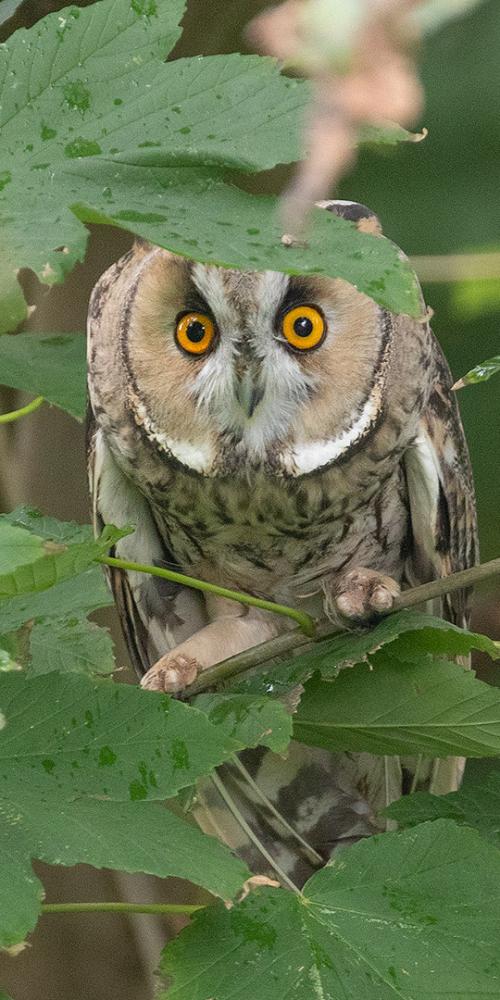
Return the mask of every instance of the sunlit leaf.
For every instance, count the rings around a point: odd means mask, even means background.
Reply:
[[[45,556],[44,542],[42,538],[23,529],[14,526],[5,521],[0,519],[0,576],[10,571],[39,560]]]
[[[418,315],[421,308],[415,276],[389,241],[372,238],[347,222],[317,210],[307,246],[283,247],[276,199],[253,197],[223,181],[226,169],[258,170],[299,158],[302,117],[308,98],[308,84],[280,76],[274,61],[255,56],[196,57],[167,64],[162,61],[179,35],[180,0],[146,9],[127,0],[104,0],[85,9],[67,8],[15,33],[0,51],[0,86],[3,165],[0,181],[0,219],[3,235],[3,294],[11,304],[0,329],[10,329],[20,305],[15,276],[19,266],[29,266],[47,283],[58,281],[84,256],[87,233],[81,221],[98,221],[120,226],[184,255],[229,266],[339,275],[393,310]]]
[[[467,321],[476,320],[480,317],[491,315],[497,315],[500,310],[500,280],[496,278],[479,278],[472,280],[458,281],[449,288],[450,304],[450,311],[454,320],[462,324]]]
[[[19,670],[21,666],[19,652],[19,647],[15,636],[5,635],[0,635],[0,673],[9,672],[12,670]]]
[[[13,525],[7,519],[0,515],[0,599],[13,597],[31,592],[45,590],[66,579],[80,574],[86,569],[100,556],[106,553],[113,544],[127,532],[107,525],[99,539],[94,540],[78,541],[71,544],[61,541],[48,538],[44,540],[27,530]]]

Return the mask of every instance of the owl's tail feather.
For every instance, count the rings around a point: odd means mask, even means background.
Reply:
[[[262,857],[268,866],[270,871],[276,876],[278,881],[285,887],[298,893],[299,889],[280,866],[278,862],[267,850],[263,842],[258,837],[247,822],[218,774],[214,772],[210,779],[225,803],[231,814],[246,835],[253,846]]]
[[[258,797],[261,801],[263,805],[276,819],[282,826],[285,831],[303,848],[311,863],[320,867],[324,864],[324,857],[316,851],[298,831],[288,821],[278,810],[254,780],[237,755],[234,755],[233,762],[248,785]]]
[[[236,756],[208,778],[199,781],[193,813],[198,823],[206,833],[217,836],[239,855],[256,874],[265,874],[278,880],[283,886],[296,891],[313,872],[323,866],[327,857],[319,853],[283,814],[278,800],[275,805],[257,783],[243,762]]]
[[[292,742],[284,758],[261,748],[244,752],[218,769],[215,776],[200,781],[193,811],[195,819],[204,831],[221,839],[246,862],[254,873],[270,876],[289,888],[298,888],[339,849],[386,828],[387,821],[377,818],[384,805],[401,795],[401,772],[398,760],[378,758],[365,754],[332,754]]]

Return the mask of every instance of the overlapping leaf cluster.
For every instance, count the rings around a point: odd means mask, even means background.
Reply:
[[[245,747],[261,744],[283,753],[292,734],[301,741],[328,749],[394,753],[500,755],[500,693],[451,660],[476,648],[498,658],[499,644],[425,615],[401,611],[369,632],[323,640],[312,652],[235,682],[225,693],[199,696],[192,706],[101,677],[113,662],[101,653],[105,632],[86,621],[85,614],[108,600],[93,563],[120,533],[115,529],[95,543],[86,527],[62,523],[22,508],[0,519],[0,625],[6,672],[0,685],[0,814],[1,818],[0,939],[5,946],[19,942],[33,926],[40,910],[42,887],[31,871],[31,858],[65,865],[79,863],[183,877],[226,899],[235,896],[250,872],[222,846],[199,832],[173,804],[175,796]],[[284,890],[264,890],[231,908],[210,906],[166,953],[161,970],[172,984],[166,996],[229,998],[237,967],[254,970],[265,998],[276,1000],[285,986],[299,1000],[321,987],[324,996],[388,997],[439,997],[446,984],[466,997],[495,996],[500,904],[493,879],[500,873],[498,781],[490,784],[440,799],[420,793],[393,805],[387,813],[412,830],[382,835],[351,849],[308,883],[299,897]],[[279,698],[299,682],[305,689],[293,721]],[[468,953],[463,952],[462,935],[469,933]],[[83,653],[81,630],[87,628]]]
[[[300,132],[308,95],[307,83],[281,76],[273,60],[240,54],[164,62],[180,34],[183,0],[161,3],[151,0],[103,0],[86,9],[69,7],[38,22],[31,30],[18,30],[0,49],[0,220],[3,236],[0,263],[1,330],[13,329],[26,312],[15,274],[20,265],[33,268],[41,280],[50,283],[61,279],[84,256],[87,236],[83,221],[111,222],[182,254],[240,268],[271,268],[294,272],[311,271],[342,276],[394,310],[420,314],[418,289],[411,271],[388,241],[372,239],[345,222],[318,210],[307,249],[282,246],[275,199],[250,196],[225,178],[229,170],[257,171],[301,157]],[[377,130],[377,142],[411,137],[402,130]]]
[[[124,532],[111,528],[95,542],[87,526],[59,522],[31,510],[22,509],[0,517],[0,663],[5,671],[0,684],[0,856],[0,944],[10,945],[22,939],[36,922],[43,890],[31,871],[30,858],[66,865],[85,861],[94,865],[187,878],[216,894],[231,898],[250,873],[227,850],[165,807],[165,802],[241,749],[262,743],[279,752],[285,749],[291,734],[291,719],[279,702],[236,694],[225,699],[221,710],[217,694],[200,700],[196,708],[101,678],[115,666],[108,632],[85,619],[87,613],[110,602],[96,560]]]

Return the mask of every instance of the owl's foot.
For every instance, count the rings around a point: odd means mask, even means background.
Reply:
[[[141,686],[148,690],[169,693],[177,693],[183,690],[193,682],[202,668],[196,659],[180,654],[173,654],[165,655],[151,667],[141,680]]]
[[[360,567],[340,576],[329,578],[323,582],[324,598],[324,608],[327,618],[335,624],[348,622],[354,624],[367,624],[378,616],[386,614],[391,611],[395,598],[400,594],[400,586],[395,580],[374,570]]]
[[[204,627],[173,649],[163,655],[148,671],[141,680],[142,687],[148,690],[177,694],[189,688],[203,670],[272,637],[278,633],[279,625],[273,620],[267,622],[263,612],[242,610],[239,604],[235,610],[231,604],[230,613],[222,615]],[[221,597],[219,601],[225,610],[229,602]]]

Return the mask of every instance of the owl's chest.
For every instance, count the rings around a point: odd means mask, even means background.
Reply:
[[[300,483],[258,476],[252,480],[201,480],[180,474],[174,478],[167,495],[155,497],[153,507],[161,533],[179,565],[194,575],[217,577],[226,585],[278,595],[286,592],[291,582],[299,588],[322,574],[340,569],[355,556],[359,565],[378,563],[382,569],[397,574],[401,548],[408,529],[408,517],[402,478],[398,469],[382,484],[371,475],[365,481],[349,484],[344,473],[310,477]]]

